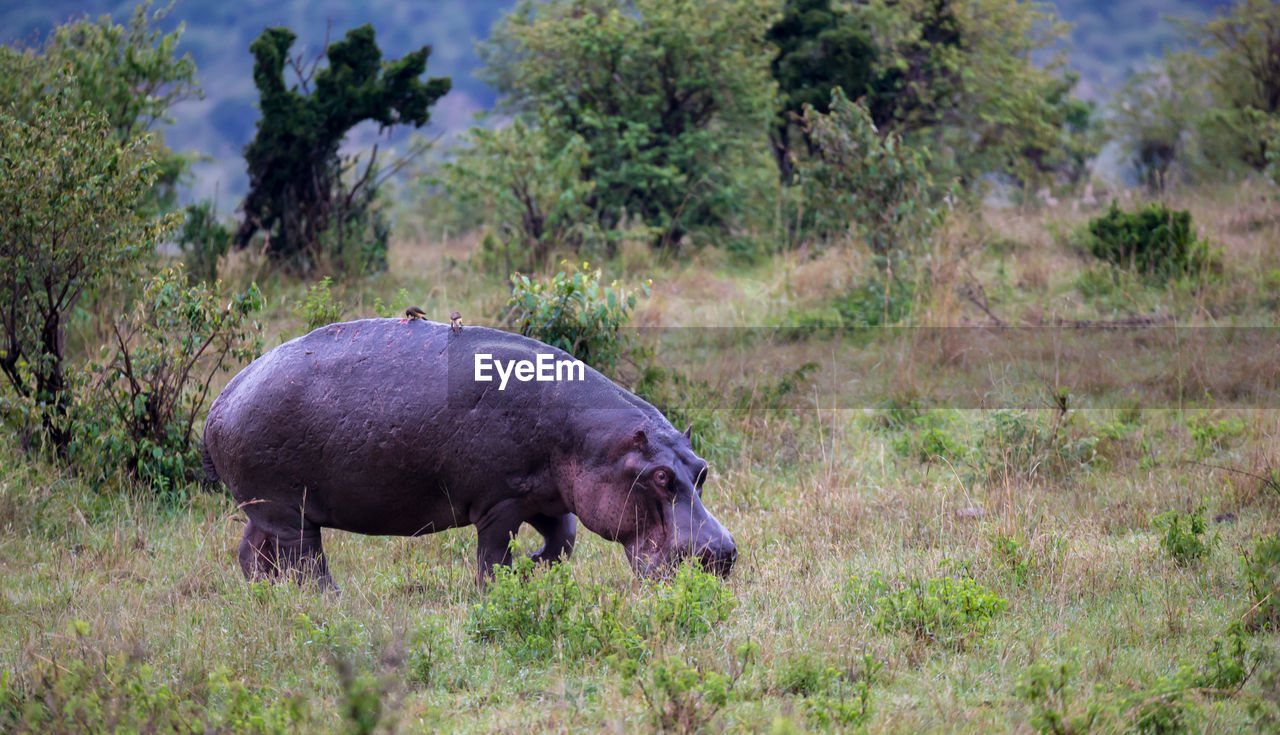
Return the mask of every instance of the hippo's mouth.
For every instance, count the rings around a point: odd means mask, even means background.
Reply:
[[[702,569],[723,578],[728,577],[737,559],[736,548],[731,541],[718,547],[707,543],[697,550],[685,547],[655,548],[642,540],[634,543],[624,543],[624,548],[633,569],[637,576],[649,579],[668,579],[673,575],[676,568],[688,558],[695,558]],[[640,548],[648,544],[651,548],[647,550]]]

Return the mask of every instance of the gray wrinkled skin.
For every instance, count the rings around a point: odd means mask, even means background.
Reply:
[[[692,554],[708,569],[727,576],[737,555],[732,537],[702,505],[700,496],[708,465],[692,451],[688,435],[679,433],[656,409],[588,367],[583,382],[518,382],[513,376],[505,388],[473,380],[473,353],[492,353],[496,359],[534,359],[539,352],[570,360],[565,353],[528,338],[470,325],[455,335],[448,325],[416,320],[374,319],[329,325],[275,348],[236,375],[211,406],[204,430],[205,465],[211,477],[224,481],[248,518],[238,557],[247,579],[295,571],[333,588],[321,543],[322,527],[374,535],[418,535],[474,524],[478,534],[478,578],[482,584],[494,564],[510,564],[509,540],[525,522],[542,534],[546,543],[533,557],[541,562],[570,557],[576,537],[576,517],[591,531],[621,544],[638,575],[659,575]]]

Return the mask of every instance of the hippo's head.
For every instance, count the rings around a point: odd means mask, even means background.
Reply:
[[[600,535],[622,544],[634,570],[641,576],[662,576],[687,557],[695,557],[706,570],[727,577],[738,555],[732,535],[706,510],[701,501],[702,487],[708,473],[708,464],[693,452],[688,431],[681,435],[668,424],[601,437],[597,456],[600,461],[579,469],[574,492],[574,510],[583,524]]]

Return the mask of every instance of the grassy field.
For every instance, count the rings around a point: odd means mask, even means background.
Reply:
[[[1278,531],[1280,411],[1188,401],[1078,411],[1070,404],[988,410],[912,403],[934,365],[922,364],[873,404],[831,407],[816,375],[792,395],[794,409],[682,410],[696,418],[713,469],[704,501],[739,543],[740,560],[725,585],[688,573],[667,586],[635,581],[620,547],[584,531],[571,563],[535,573],[527,588],[506,579],[487,596],[473,585],[475,536],[469,528],[411,540],[331,533],[324,539],[340,597],[288,584],[246,584],[234,558],[244,520],[225,491],[194,494],[188,505],[162,507],[142,494],[106,495],[23,455],[13,439],[0,439],[0,727],[41,731],[607,732],[688,731],[1238,732],[1276,726],[1275,633],[1233,627],[1259,613],[1240,557],[1255,555],[1256,538]],[[1206,284],[1155,286],[1099,265],[1078,246],[1079,227],[1098,210],[1065,204],[1035,213],[994,210],[950,222],[915,293],[911,324],[942,327],[1173,315],[1183,325],[1274,327],[1280,314],[1280,210],[1266,190],[1238,187],[1175,198],[1222,256],[1223,273]],[[748,327],[796,323],[867,280],[871,265],[853,247],[790,253],[745,266],[710,248],[678,265],[626,246],[605,272],[628,282],[653,277],[653,295],[638,306],[637,325]],[[398,288],[433,316],[458,308],[471,324],[493,323],[505,303],[505,286],[466,265],[472,239],[431,242],[424,235],[395,244],[390,272],[339,291],[349,317],[373,315],[374,298],[394,303]],[[303,331],[291,308],[304,286],[273,278],[266,286],[270,346]],[[1157,517],[1173,510],[1205,521],[1172,534]],[[232,279],[262,278],[251,261],[230,263]],[[1259,385],[1273,385],[1276,362],[1253,363]],[[728,354],[700,376],[714,387]],[[527,528],[515,544],[530,551],[538,541]],[[792,345],[780,344],[776,362],[790,365]]]

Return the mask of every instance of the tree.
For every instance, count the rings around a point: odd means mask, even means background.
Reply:
[[[809,202],[826,226],[841,229],[852,225],[878,258],[881,268],[894,269],[914,248],[919,248],[942,218],[942,200],[947,191],[936,184],[929,170],[927,153],[907,145],[893,131],[881,138],[864,103],[851,102],[838,87],[832,93],[827,114],[806,105],[803,120],[805,132],[814,148],[814,155],[799,163],[798,176]]]
[[[824,114],[833,88],[852,100],[862,99],[874,127],[883,136],[896,133],[913,146],[927,146],[935,176],[972,183],[989,173],[1004,173],[1029,189],[1055,179],[1070,183],[1081,178],[1086,160],[1096,153],[1088,105],[1069,96],[1076,77],[1062,72],[1060,55],[1041,67],[1030,59],[1062,41],[1066,30],[1040,4],[1026,0],[870,0],[838,8],[829,0],[788,0],[780,17],[766,35],[779,49],[771,67],[783,98],[783,110],[771,138],[783,183],[790,181],[794,152],[789,142],[793,125],[805,104]],[[814,151],[806,137],[806,154]]]
[[[846,97],[857,99],[868,93],[871,82],[875,51],[869,31],[852,12],[831,7],[831,0],[787,0],[782,16],[768,30],[765,39],[777,46],[778,51],[771,64],[771,72],[778,85],[783,105],[770,137],[782,183],[791,183],[793,170],[791,146],[791,131],[803,114],[806,105],[823,114],[827,113],[832,90],[839,88]]]
[[[250,46],[255,58],[254,79],[260,95],[261,114],[255,138],[244,150],[251,184],[243,204],[244,217],[234,242],[243,248],[257,231],[265,230],[269,235],[268,253],[278,261],[288,260],[305,268],[319,265],[327,255],[323,243],[327,235],[341,242],[351,229],[358,229],[369,213],[377,183],[374,149],[362,174],[349,183],[343,181],[344,166],[338,151],[346,132],[361,122],[374,119],[384,129],[401,123],[420,127],[430,119],[428,109],[451,89],[448,77],[421,81],[431,49],[428,45],[395,61],[383,62],[372,25],[365,25],[347,32],[344,40],[328,45],[323,53],[329,64],[313,76],[303,68],[302,59],[290,59],[288,53],[297,35],[285,28],[267,28]],[[362,266],[376,266],[385,261],[385,238],[381,249],[361,254]],[[284,75],[287,65],[298,75],[298,85],[288,88]]]
[[[149,154],[149,140],[143,136],[119,141],[107,116],[92,112],[80,103],[84,96],[73,78],[64,75],[54,93],[24,107],[11,100],[0,110],[0,336],[0,369],[19,398],[38,412],[39,420],[57,450],[65,449],[70,436],[65,420],[70,398],[66,376],[65,331],[68,315],[86,291],[114,277],[132,275],[158,239],[175,224],[173,217],[156,219],[145,211],[159,168]],[[0,76],[37,73],[36,59],[0,49]]]
[[[28,50],[23,55],[40,62],[29,65],[24,76],[8,80],[11,95],[23,94],[28,103],[55,94],[67,73],[75,79],[75,102],[104,113],[110,132],[120,144],[149,135],[149,155],[156,163],[158,175],[146,206],[155,212],[173,209],[178,181],[188,169],[193,156],[168,150],[156,126],[172,122],[170,111],[179,101],[203,94],[196,81],[196,67],[189,54],[177,56],[177,47],[184,30],[183,25],[165,35],[156,26],[167,14],[168,8],[150,13],[150,1],[136,7],[126,25],[115,24],[107,14],[94,21],[80,19],[54,29],[38,54]],[[30,104],[25,112],[15,111],[18,116],[32,115]]]
[[[502,108],[541,128],[554,150],[579,137],[588,151],[582,177],[595,183],[588,204],[606,230],[631,217],[653,228],[658,244],[676,244],[689,228],[721,225],[731,217],[741,185],[742,161],[764,138],[774,116],[767,48],[762,38],[769,20],[766,6],[750,0],[522,0],[480,48],[486,80],[500,92]]]
[[[1274,146],[1280,143],[1276,121],[1280,114],[1280,5],[1266,0],[1239,0],[1221,15],[1205,22],[1182,21],[1184,37],[1198,49],[1169,53],[1156,67],[1133,74],[1114,101],[1109,133],[1131,152],[1140,177],[1152,188],[1163,187],[1167,180],[1215,178],[1265,169],[1275,157]]]
[[[586,203],[594,188],[594,182],[583,179],[582,173],[588,154],[585,142],[578,136],[570,137],[563,146],[551,145],[544,128],[526,125],[518,119],[500,130],[473,128],[469,136],[470,147],[461,150],[446,169],[450,194],[466,205],[478,205],[486,211],[495,230],[486,241],[488,253],[504,267],[508,277],[516,270],[536,269],[545,266],[553,249],[564,245],[575,251],[584,243],[600,239],[601,234]]]

